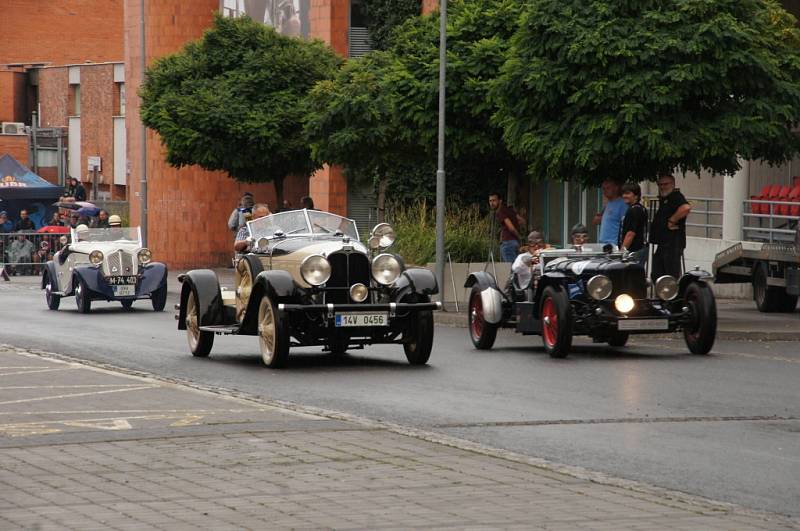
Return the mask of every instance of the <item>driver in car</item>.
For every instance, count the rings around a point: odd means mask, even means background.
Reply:
[[[249,251],[252,243],[249,238],[249,230],[247,225],[245,223],[239,230],[235,238],[234,249],[236,253],[245,253]],[[270,215],[270,212],[266,204],[260,203],[254,206],[252,212],[252,220],[254,220]]]
[[[583,245],[587,243],[589,238],[587,229],[585,225],[578,223],[572,227],[570,235],[571,237],[572,248],[579,252],[583,251]]]

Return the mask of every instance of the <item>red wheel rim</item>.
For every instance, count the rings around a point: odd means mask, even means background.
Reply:
[[[544,301],[542,309],[543,338],[547,345],[551,347],[555,345],[557,341],[558,329],[558,318],[556,310],[556,306],[552,298],[548,297]]]
[[[483,329],[483,316],[481,300],[479,295],[471,297],[469,310],[470,320],[470,329],[474,339],[477,341],[481,338]]]

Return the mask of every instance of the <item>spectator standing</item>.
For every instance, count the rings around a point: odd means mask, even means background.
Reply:
[[[650,241],[658,246],[653,256],[652,278],[655,282],[660,276],[669,275],[678,278],[682,273],[681,261],[686,243],[686,219],[692,208],[681,192],[675,188],[675,178],[671,175],[663,175],[658,178],[659,198],[659,207],[655,214],[650,231]]]
[[[70,213],[69,218],[66,224],[66,226],[70,227],[71,228],[76,228],[79,224],[79,220],[80,216],[77,212],[74,212]]]
[[[290,201],[286,199],[283,200],[283,205],[279,212],[284,212],[294,210],[292,206]]]
[[[620,183],[612,179],[605,179],[602,184],[602,190],[607,202],[603,210],[594,216],[593,223],[600,226],[598,241],[600,243],[617,245],[621,223],[624,216],[628,208],[628,206],[622,198],[620,194]]]
[[[301,205],[303,209],[314,210],[315,210],[313,199],[309,196],[303,196],[301,199]]]
[[[501,260],[504,262],[513,262],[517,255],[520,240],[517,223],[517,216],[513,209],[504,205],[502,196],[499,192],[494,192],[489,195],[489,205],[491,210],[495,211],[495,218],[500,226],[500,248]]]
[[[58,211],[54,212],[51,218],[47,224],[47,226],[63,226],[62,218]]]
[[[24,209],[20,211],[20,218],[17,222],[14,227],[14,232],[23,231],[35,231],[36,229],[34,222],[30,218],[27,210]]]
[[[8,219],[8,215],[6,211],[0,211],[0,233],[8,233],[13,232],[14,228],[14,223]]]
[[[35,249],[34,244],[21,233],[10,245],[8,251],[9,260],[12,265],[12,275],[23,274],[31,269],[32,256]]]
[[[65,195],[74,198],[75,201],[86,201],[87,196],[86,191],[84,187],[77,178],[73,177],[69,177],[69,184],[66,189]]]
[[[228,220],[228,228],[233,232],[238,232],[240,228],[246,224],[246,215],[252,212],[252,209],[254,205],[254,198],[251,192],[244,192],[239,201],[238,205],[231,213]]]
[[[92,228],[106,228],[110,227],[109,220],[109,214],[105,209],[101,209],[98,213],[97,218],[93,221]]]
[[[630,258],[644,266],[647,260],[646,229],[648,217],[647,211],[641,203],[641,187],[635,183],[628,183],[622,186],[622,198],[629,207],[623,218],[618,243],[619,247],[630,252]]]

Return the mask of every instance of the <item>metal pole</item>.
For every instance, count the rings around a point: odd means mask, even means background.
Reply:
[[[447,0],[440,0],[440,42],[439,91],[438,144],[438,163],[436,181],[436,274],[437,282],[442,291],[441,300],[443,300],[445,255],[445,130],[446,46]]]
[[[147,245],[148,233],[147,214],[148,216],[147,199],[147,161],[146,128],[141,119],[141,102],[139,108],[139,116],[141,127],[141,149],[140,172],[140,223],[143,247]],[[144,84],[144,79],[146,67],[145,15],[145,4],[146,0],[140,0],[140,34],[141,40],[140,44],[141,62],[141,84]]]

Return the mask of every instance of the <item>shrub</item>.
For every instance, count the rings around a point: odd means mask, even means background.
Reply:
[[[494,252],[495,260],[499,256],[496,237],[491,234],[491,216],[483,215],[477,206],[462,206],[451,202],[446,208],[445,217],[445,253],[450,252],[452,262],[485,262],[490,251]],[[390,207],[387,213],[387,219],[395,229],[398,239],[393,250],[404,258],[407,264],[422,265],[436,261],[436,225],[435,208],[429,205],[424,200],[409,204],[397,204]]]

